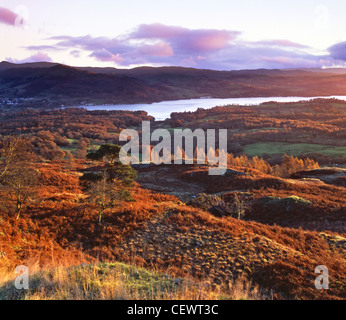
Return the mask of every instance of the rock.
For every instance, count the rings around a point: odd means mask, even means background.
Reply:
[[[225,173],[222,175],[226,177],[238,175],[236,176],[244,176],[248,175],[248,173],[235,170],[227,169]]]

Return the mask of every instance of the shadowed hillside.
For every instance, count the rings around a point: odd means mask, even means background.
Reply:
[[[46,106],[73,105],[81,103],[147,103],[160,101],[198,98],[208,96],[217,98],[286,96],[318,96],[343,95],[346,90],[346,77],[344,73],[327,72],[327,71],[290,69],[284,70],[270,70],[218,71],[176,67],[161,67],[157,68],[143,67],[127,70],[111,68],[75,68],[62,65],[48,63],[15,65],[3,61],[0,65],[0,98],[27,98],[34,99],[36,103],[46,99]],[[32,101],[24,101],[21,105],[32,105]]]

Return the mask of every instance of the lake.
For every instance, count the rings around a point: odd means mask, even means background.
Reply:
[[[124,110],[135,111],[142,110],[147,112],[157,120],[164,120],[169,117],[172,112],[196,111],[199,108],[209,109],[216,106],[235,105],[258,105],[262,103],[271,101],[282,102],[295,102],[319,98],[334,98],[346,101],[346,96],[331,96],[327,97],[261,97],[239,98],[229,98],[225,99],[207,98],[185,100],[165,101],[149,104],[135,104],[129,105],[125,104],[117,105],[106,105],[80,106],[88,110]]]

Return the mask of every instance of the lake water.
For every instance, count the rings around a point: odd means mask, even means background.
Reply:
[[[294,102],[320,98],[334,98],[346,101],[346,96],[332,96],[328,97],[261,97],[239,98],[229,98],[225,99],[207,98],[184,100],[166,101],[149,104],[135,104],[129,105],[125,104],[119,105],[107,105],[81,106],[88,110],[124,110],[135,111],[142,110],[147,112],[157,120],[163,120],[170,117],[171,112],[195,111],[199,108],[209,109],[216,106],[235,105],[258,105],[262,103],[270,101],[283,102]]]

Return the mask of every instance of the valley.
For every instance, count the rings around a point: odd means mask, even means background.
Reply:
[[[78,108],[0,110],[0,128],[2,157],[1,168],[5,168],[8,155],[4,151],[8,142],[23,138],[32,155],[28,161],[22,154],[20,159],[39,174],[39,180],[29,186],[28,200],[24,202],[19,217],[12,187],[4,183],[1,189],[0,224],[0,271],[3,279],[0,285],[0,298],[5,299],[45,299],[49,298],[88,299],[91,293],[98,299],[235,299],[345,299],[346,221],[345,149],[346,102],[334,99],[318,99],[307,102],[267,103],[256,106],[226,106],[173,114],[166,120],[157,120],[143,111],[90,111]],[[110,163],[109,157],[90,157],[104,146],[121,145],[119,134],[125,127],[140,130],[143,121],[150,121],[152,131],[161,128],[171,131],[177,128],[228,129],[228,169],[222,176],[209,176],[209,166],[193,164],[171,165],[140,164],[131,166],[135,176],[129,168]],[[117,175],[111,188],[118,192],[116,200],[101,210],[98,201],[101,189],[97,189],[97,174],[114,169]],[[18,264],[29,265],[34,272],[30,292],[18,292],[11,285],[10,271]],[[330,275],[330,289],[319,291],[314,286],[315,268],[320,265],[327,265]],[[134,184],[123,185],[127,178]],[[71,280],[76,284],[73,288],[69,287]]]

